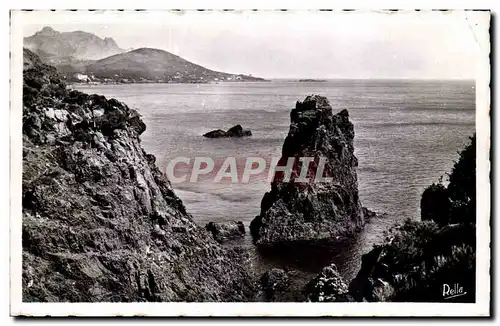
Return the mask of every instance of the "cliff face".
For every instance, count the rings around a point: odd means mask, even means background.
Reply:
[[[90,59],[95,60],[126,51],[118,47],[117,43],[111,38],[106,38],[102,39],[94,34],[81,31],[67,32],[60,32],[56,31],[50,27],[44,27],[42,30],[29,37],[24,38],[24,46],[32,51],[37,52],[46,53],[52,55],[51,60],[51,64],[57,64],[63,58],[71,57],[75,59]]]
[[[261,213],[251,222],[251,233],[257,245],[270,245],[297,242],[331,241],[360,229],[364,223],[364,217],[358,195],[356,167],[357,159],[354,155],[354,126],[349,120],[347,109],[333,116],[331,106],[325,97],[315,95],[307,97],[303,102],[297,102],[296,108],[291,111],[291,123],[289,133],[285,140],[278,166],[285,166],[291,156],[296,159],[289,182],[285,178],[285,174],[278,172],[271,186],[271,191],[264,195],[261,205]],[[300,175],[301,169],[300,157],[310,157],[314,158],[308,171],[309,182],[295,182]],[[320,173],[320,157],[325,159],[323,176],[333,178],[328,182],[315,182],[315,175]]]
[[[246,301],[252,296],[253,290],[248,273],[242,266],[243,256],[235,251],[223,249],[207,232],[195,224],[163,175],[155,165],[155,158],[142,149],[139,136],[146,128],[136,111],[113,99],[108,100],[101,96],[66,90],[55,69],[42,63],[31,51],[24,50],[23,128],[23,174],[22,179],[23,217],[23,301]]]

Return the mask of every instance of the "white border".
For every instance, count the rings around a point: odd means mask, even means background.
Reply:
[[[79,316],[256,316],[468,316],[489,315],[490,286],[489,268],[490,264],[490,254],[489,247],[490,239],[489,224],[490,208],[489,157],[490,135],[489,112],[489,35],[485,29],[476,30],[476,37],[484,51],[484,59],[478,68],[479,76],[476,85],[477,94],[476,99],[477,161],[477,187],[478,191],[477,216],[477,287],[476,294],[477,302],[473,304],[447,303],[230,303],[77,303],[73,304],[63,303],[21,303],[21,225],[22,221],[20,188],[22,183],[21,177],[22,163],[22,142],[21,138],[22,122],[22,41],[22,27],[25,22],[21,12],[11,12],[11,109],[10,113],[11,147],[11,202],[11,272],[11,315],[52,316],[74,315]],[[393,7],[406,7],[401,3]],[[86,7],[91,5],[85,1]],[[427,7],[423,3],[420,8]],[[489,13],[485,12],[486,20]],[[120,4],[116,7],[126,7]]]

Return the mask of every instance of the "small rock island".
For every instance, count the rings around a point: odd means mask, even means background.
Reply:
[[[209,138],[221,138],[238,137],[251,136],[252,134],[250,130],[246,130],[242,128],[242,126],[238,124],[234,126],[226,131],[220,129],[214,130],[204,134],[203,136]]]
[[[302,79],[298,80],[298,82],[325,82],[328,80],[322,79]]]

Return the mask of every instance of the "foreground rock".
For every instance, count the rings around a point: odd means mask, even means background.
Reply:
[[[24,54],[23,116],[22,232],[23,264],[22,281],[23,301],[79,302],[98,301],[245,301],[253,298],[255,288],[244,266],[245,256],[232,250],[225,250],[204,230],[196,225],[162,173],[155,165],[155,157],[144,152],[139,137],[146,127],[136,112],[117,100],[67,90],[53,67],[42,64],[37,56],[25,49]]]
[[[349,291],[356,301],[383,302],[473,302],[475,295],[475,228],[459,224],[440,227],[435,222],[408,221],[392,229],[387,239],[383,244],[375,246],[371,251],[363,255],[361,269],[349,285]],[[460,284],[466,294],[455,298],[446,298],[443,294],[443,284]]]
[[[303,102],[297,102],[296,108],[291,113],[291,126],[283,146],[282,153],[278,166],[286,166],[288,158],[296,158],[290,180],[284,180],[284,173],[277,173],[271,185],[271,191],[265,194],[261,203],[261,213],[251,223],[251,233],[257,245],[269,245],[288,244],[292,242],[328,242],[353,233],[361,229],[365,221],[359,198],[356,169],[358,162],[354,154],[354,129],[346,109],[333,116],[331,106],[325,97],[315,95],[307,97]],[[300,175],[301,164],[297,159],[302,157],[313,157],[314,161],[310,165],[308,172],[309,182],[295,182]],[[315,182],[315,175],[318,170],[320,158],[324,158],[326,162],[323,176],[333,178],[328,182]]]
[[[312,302],[351,302],[355,300],[349,295],[348,287],[339,273],[335,264],[327,266],[313,279],[306,285],[306,300]]]
[[[241,125],[237,124],[239,125],[234,126],[226,131],[220,129],[211,131],[203,135],[204,137],[211,138],[219,138],[234,137],[238,137],[251,136],[252,134],[250,130],[244,130]]]
[[[298,270],[289,268],[285,268],[287,269],[273,268],[262,274],[258,281],[258,292],[256,298],[257,301],[264,302],[303,302],[307,301],[305,294],[306,294],[304,287],[307,281],[303,277],[303,273]]]
[[[210,222],[205,226],[206,230],[210,232],[216,241],[220,243],[233,239],[241,238],[245,236],[245,228],[244,224],[240,221],[231,221],[229,222]]]
[[[282,269],[277,268],[273,268],[262,275],[259,281],[262,294],[262,301],[270,301],[268,302],[279,301],[283,297],[283,293],[289,289],[290,284],[290,280],[287,272]]]

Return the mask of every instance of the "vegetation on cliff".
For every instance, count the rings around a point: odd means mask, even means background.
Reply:
[[[421,205],[422,222],[408,220],[390,230],[386,243],[377,246],[363,257],[362,267],[356,278],[350,283],[350,292],[357,301],[409,301],[432,302],[475,302],[476,231],[475,224],[476,219],[475,160],[476,156],[475,145],[475,135],[470,140],[470,144],[462,151],[449,176],[449,183],[446,187],[441,183],[431,185],[423,193]],[[450,296],[449,289],[457,289],[459,295],[455,297]]]
[[[441,183],[433,184],[424,190],[422,197],[421,204],[421,214],[422,220],[432,220],[440,225],[459,223],[475,224],[476,216],[475,214],[476,210],[476,176],[475,172],[476,166],[476,137],[475,135],[470,138],[470,143],[459,154],[459,160],[455,163],[449,176],[449,182],[446,187]]]

